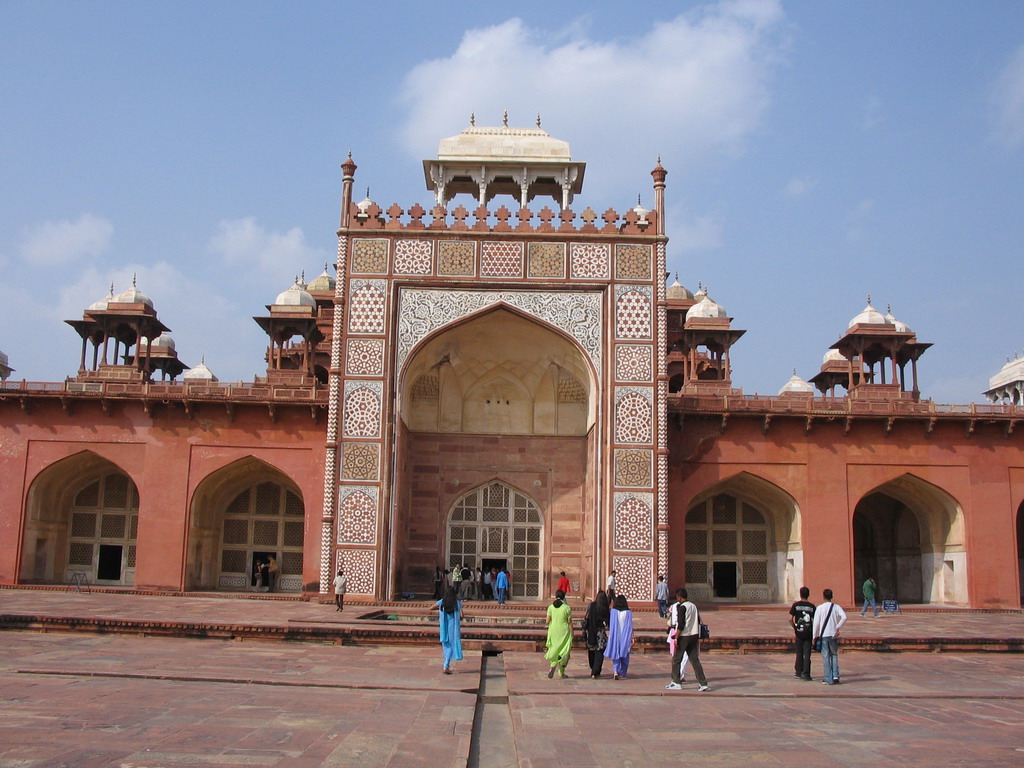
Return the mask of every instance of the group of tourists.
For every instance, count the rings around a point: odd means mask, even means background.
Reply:
[[[615,591],[615,574],[612,570],[606,585],[588,605],[581,625],[582,639],[587,649],[590,678],[601,678],[605,658],[611,660],[614,680],[627,678],[633,643],[633,616],[626,596]],[[841,681],[838,653],[840,631],[848,619],[845,610],[833,600],[832,589],[823,589],[823,602],[817,606],[809,601],[810,590],[801,586],[799,600],[793,603],[789,612],[789,620],[796,637],[795,677],[810,681],[812,650],[821,652],[823,665],[823,685],[837,685]],[[686,588],[677,588],[673,605],[668,605],[668,588],[664,576],[659,576],[655,591],[659,616],[667,620],[669,651],[671,655],[671,681],[664,687],[669,690],[682,690],[688,665],[692,667],[700,693],[710,689],[700,658],[700,641],[706,634],[696,605],[689,600]],[[558,589],[546,612],[547,633],[544,658],[550,665],[546,676],[565,678],[574,639],[572,610],[567,601],[569,581],[561,571]],[[462,605],[458,589],[453,583],[433,606],[440,611],[440,638],[443,651],[445,674],[451,674],[451,663],[462,659],[461,637]],[[877,618],[877,583],[870,577],[862,587],[864,596],[863,617],[869,607],[874,607]]]
[[[453,587],[459,600],[495,600],[502,606],[508,598],[511,579],[507,569],[492,568],[485,570],[478,566],[474,568],[466,564],[457,564],[450,571],[439,566],[435,569],[434,580],[434,600],[441,600],[449,589]]]
[[[794,676],[806,681],[812,681],[811,670],[812,650],[821,652],[823,666],[822,683],[829,685],[841,684],[838,652],[840,631],[848,619],[845,610],[833,600],[832,589],[823,589],[823,602],[816,606],[809,601],[810,592],[807,587],[801,587],[799,600],[791,606],[789,619],[796,637],[796,654],[794,668]],[[874,617],[878,619],[879,613],[877,598],[879,590],[876,580],[869,576],[862,585],[863,603],[861,617],[865,616],[869,607],[873,609]]]

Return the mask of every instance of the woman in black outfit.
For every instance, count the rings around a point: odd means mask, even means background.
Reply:
[[[609,599],[604,590],[600,590],[595,600],[589,604],[585,615],[584,624],[585,638],[591,672],[591,678],[600,678],[608,633],[608,624],[610,613]]]

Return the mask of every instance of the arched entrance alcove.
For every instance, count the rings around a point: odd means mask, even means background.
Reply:
[[[1019,590],[1020,593],[1021,605],[1024,606],[1024,502],[1018,508],[1016,522],[1016,547],[1018,562]]]
[[[908,603],[966,604],[968,594],[962,511],[956,500],[940,488],[910,474],[905,474],[867,493],[856,505],[852,522],[854,545],[854,594],[860,599],[862,583],[871,575],[877,580],[882,596]]]
[[[122,469],[108,460],[90,451],[83,451],[47,467],[32,481],[27,498],[20,578],[22,582],[65,583],[80,575],[91,583],[107,585],[134,585],[139,499],[137,486]]]
[[[803,562],[800,535],[799,509],[792,497],[776,485],[749,473],[743,472],[713,485],[696,496],[689,506],[685,522],[685,581],[691,597],[706,601],[734,601],[748,603],[770,603],[794,600],[802,583]]]
[[[277,590],[284,592],[300,592],[303,586],[304,505],[299,487],[281,471],[254,457],[246,457],[230,464],[206,477],[197,488],[193,497],[186,569],[186,590],[206,590],[241,591],[260,588],[253,576],[255,563],[273,556],[281,568]]]
[[[502,482],[494,481],[465,494],[453,505],[448,525],[447,569],[463,564],[472,567],[507,569],[511,576],[511,597],[521,599],[540,599],[542,590],[541,569],[543,554],[544,522],[537,504],[526,494]]]
[[[500,304],[446,326],[422,342],[410,356],[400,376],[395,438],[395,500],[391,527],[394,537],[396,591],[431,592],[434,567],[448,562],[452,554],[449,515],[462,501],[498,480],[510,498],[529,498],[541,523],[524,546],[539,544],[536,585],[531,577],[513,578],[513,597],[530,582],[530,597],[549,594],[551,570],[565,570],[584,590],[592,586],[595,571],[596,491],[597,464],[604,451],[597,436],[597,386],[592,364],[576,339],[509,305]],[[547,554],[552,534],[559,536],[559,559],[556,565]],[[517,558],[515,537],[509,539],[508,558]]]

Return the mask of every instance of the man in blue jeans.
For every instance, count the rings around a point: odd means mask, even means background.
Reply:
[[[508,576],[506,571],[503,569],[498,572],[495,584],[497,595],[497,601],[499,605],[504,605],[506,598],[508,586]]]
[[[823,589],[824,602],[815,608],[813,623],[813,638],[821,640],[821,650],[823,662],[823,684],[831,685],[840,683],[840,673],[838,659],[838,640],[840,630],[847,620],[847,616],[842,607],[833,602],[833,593],[831,589]]]
[[[879,611],[877,603],[877,592],[878,590],[877,583],[873,577],[869,577],[862,585],[862,590],[864,601],[861,616],[864,617],[869,606],[872,607],[875,619],[879,617]]]

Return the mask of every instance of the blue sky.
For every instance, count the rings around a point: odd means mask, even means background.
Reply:
[[[383,206],[429,203],[420,161],[435,154],[439,139],[460,132],[474,111],[479,124],[498,124],[506,107],[513,125],[532,125],[538,112],[551,135],[570,142],[574,158],[588,163],[585,189],[573,208],[620,209],[652,200],[650,171],[659,155],[668,171],[669,266],[692,291],[701,280],[746,333],[734,350],[734,383],[749,393],[776,393],[795,369],[806,379],[818,370],[823,354],[865,304],[867,295],[934,345],[919,364],[923,394],[943,403],[979,400],[989,378],[1024,344],[1020,314],[1024,244],[1024,4],[1017,2],[776,2],[520,3],[510,12],[483,3],[272,3],[4,2],[0,7],[0,241],[0,346],[21,379],[60,380],[77,369],[81,341],[64,322],[138,274],[138,287],[151,297],[187,365],[205,362],[223,380],[247,380],[264,371],[265,336],[252,320],[302,270],[312,279],[335,254],[342,163],[349,149],[358,165],[356,186]]]

